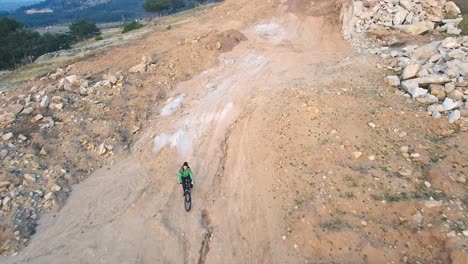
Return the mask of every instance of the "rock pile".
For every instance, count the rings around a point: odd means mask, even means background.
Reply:
[[[468,36],[455,38],[453,37],[448,37],[441,41],[437,41],[421,46],[408,46],[400,50],[393,50],[386,48],[381,48],[379,53],[381,57],[391,59],[388,68],[394,70],[398,75],[389,76],[385,78],[385,82],[392,86],[400,87],[418,101],[429,105],[427,109],[430,114],[435,118],[439,118],[443,114],[448,114],[449,122],[453,123],[463,117],[468,119],[468,106],[467,102],[468,96]]]
[[[112,72],[99,76],[84,78],[74,74],[67,70],[59,69],[55,72],[41,79],[42,84],[30,88],[11,90],[1,94],[0,115],[0,184],[0,217],[13,238],[5,238],[0,247],[0,254],[11,254],[19,247],[27,242],[34,229],[35,223],[41,212],[58,208],[68,195],[71,184],[77,182],[90,172],[108,162],[116,150],[122,150],[128,143],[129,137],[139,123],[135,119],[141,115],[137,112],[139,108],[134,106],[130,111],[127,103],[111,104],[116,100],[122,101],[129,97],[126,89],[127,77],[119,72]],[[125,93],[125,97],[120,96],[121,90]]]
[[[129,71],[131,73],[143,73],[149,70],[154,70],[155,68],[155,61],[151,58],[152,57],[142,56],[141,61],[141,63],[130,68]]]
[[[446,32],[447,34],[458,35],[461,33],[461,29],[457,28],[463,18],[459,16],[461,12],[457,5],[453,1],[439,0],[366,0],[362,1],[354,1],[354,17],[355,32],[360,33],[384,30],[398,30],[413,35],[418,35],[428,31],[435,30],[441,32]]]

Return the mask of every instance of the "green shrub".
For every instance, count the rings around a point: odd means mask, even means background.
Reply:
[[[125,23],[124,25],[122,33],[124,33],[141,28],[144,26],[144,25],[136,21],[131,21],[133,22]]]

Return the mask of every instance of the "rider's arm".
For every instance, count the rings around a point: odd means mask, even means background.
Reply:
[[[179,171],[178,176],[178,182],[181,183],[182,181],[182,173],[183,172]]]
[[[189,173],[191,180],[194,181],[194,176],[192,170],[190,170]]]

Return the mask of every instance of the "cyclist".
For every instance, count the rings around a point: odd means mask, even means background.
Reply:
[[[185,186],[188,186],[190,189],[193,188],[194,181],[194,177],[190,167],[189,166],[187,162],[184,162],[182,166],[179,171],[178,176],[178,183],[183,185],[182,186],[183,190],[183,194],[185,194]]]

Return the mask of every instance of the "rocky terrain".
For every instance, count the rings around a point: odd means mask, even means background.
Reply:
[[[182,27],[153,33],[134,43],[114,48],[59,69],[0,94],[0,252],[4,255],[19,255],[0,259],[6,263],[33,262],[124,262],[137,259],[144,263],[164,262],[393,263],[466,263],[468,242],[467,202],[468,96],[468,40],[457,27],[461,21],[460,10],[455,3],[443,0],[289,1],[245,1],[228,1]],[[180,189],[172,176],[183,160],[189,160],[198,179],[194,192],[194,210],[188,214],[183,210]],[[120,251],[119,255],[109,253],[109,247]]]

